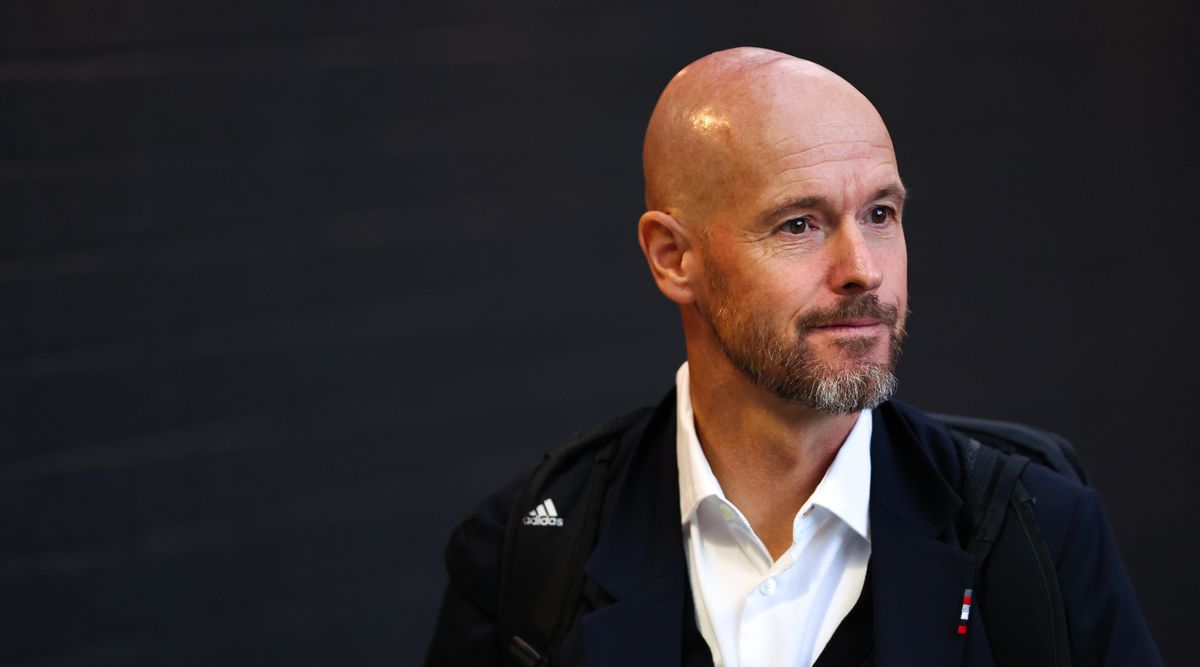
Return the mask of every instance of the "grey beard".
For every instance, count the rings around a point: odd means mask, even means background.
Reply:
[[[795,343],[781,341],[753,319],[736,321],[722,304],[712,316],[700,309],[727,358],[756,386],[784,400],[828,415],[847,414],[874,408],[892,397],[898,385],[894,370],[900,355],[903,327],[895,325],[894,308],[889,320],[893,327],[889,334],[889,357],[886,364],[868,363],[850,369],[834,370],[814,360],[812,350],[802,341]],[[840,346],[852,353],[866,353],[874,343],[866,340],[847,340]]]
[[[793,395],[792,400],[820,412],[828,414],[845,414],[872,409],[891,398],[898,385],[898,380],[890,370],[873,365],[864,368],[813,377],[804,389],[797,395]]]

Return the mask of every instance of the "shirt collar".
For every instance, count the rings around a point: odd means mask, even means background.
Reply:
[[[863,538],[869,540],[869,504],[871,471],[870,446],[873,424],[870,410],[864,410],[859,415],[846,440],[802,511],[811,506],[822,507],[838,517]],[[728,502],[704,454],[696,432],[693,408],[691,401],[688,366],[686,360],[676,373],[677,417],[677,463],[679,472],[680,514],[684,526],[689,523],[701,502],[710,496]]]
[[[725,501],[725,496],[702,450],[695,428],[694,414],[690,394],[688,363],[685,361],[678,370],[676,376],[677,415],[676,442],[677,461],[679,472],[680,504],[680,514],[683,524],[687,524],[702,501],[709,497],[715,497]]]
[[[869,540],[869,506],[871,473],[870,444],[873,427],[873,421],[870,410],[863,410],[821,481],[806,504],[823,507],[837,516],[863,538]]]

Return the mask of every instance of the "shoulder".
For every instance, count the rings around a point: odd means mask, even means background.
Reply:
[[[1023,470],[1020,480],[1030,494],[1035,498],[1034,513],[1052,554],[1057,558],[1061,551],[1071,523],[1090,514],[1093,508],[1098,508],[1098,498],[1093,490],[1074,481],[1035,461],[1031,461]],[[881,406],[898,416],[918,442],[937,471],[952,489],[962,490],[963,462],[948,428],[936,417],[902,401],[894,400]]]
[[[586,431],[546,454],[538,465],[512,479],[486,498],[454,529],[445,552],[445,564],[452,584],[482,610],[493,615],[497,613],[503,553],[510,518],[519,503],[535,503],[546,497],[560,498],[570,493],[565,487],[576,486],[577,479],[587,474],[596,453],[610,442],[616,445],[611,452],[613,469],[624,469],[638,436],[655,412],[654,407],[643,407],[610,419]],[[554,487],[560,488],[560,495],[555,494]]]
[[[1030,463],[1020,478],[1030,495],[1035,499],[1034,513],[1051,554],[1059,561],[1066,540],[1073,526],[1081,521],[1092,522],[1103,518],[1098,496],[1095,490],[1068,479],[1037,463]]]
[[[1091,521],[1100,509],[1095,491],[1035,461],[1031,461],[1021,472],[1020,483],[1034,499],[1033,512],[1050,553],[1056,561],[1060,558],[1074,524],[1083,521]],[[949,429],[938,417],[900,401],[890,401],[880,407],[885,420],[891,419],[888,429],[904,428],[918,444],[938,474],[961,499],[965,498],[965,465],[964,458]],[[1003,422],[984,422],[980,420],[967,420],[979,423],[1007,426],[1022,426]],[[964,433],[985,441],[984,436],[969,431]],[[953,420],[963,417],[949,417]]]
[[[1034,501],[1033,510],[1040,533],[1053,560],[1065,606],[1072,661],[1077,664],[1139,664],[1154,665],[1163,664],[1140,612],[1132,585],[1119,556],[1113,533],[1097,492],[1037,462],[1032,462],[1023,469],[1020,481]],[[940,474],[953,489],[961,489],[962,462],[948,429],[934,417],[902,402],[894,401],[883,406],[904,423]]]
[[[607,510],[596,511],[591,489],[605,489],[621,484],[630,471],[643,470],[641,451],[655,447],[641,447],[648,424],[664,424],[667,401],[673,401],[673,391],[657,409],[641,409],[610,420],[547,454],[531,472],[519,475],[487,498],[454,529],[444,555],[449,579],[426,659],[426,665],[498,665],[514,623],[529,623],[528,631],[541,632],[545,615],[533,611],[560,607],[559,594],[544,584],[546,565],[555,554],[574,553],[591,529],[603,523]],[[524,530],[523,518],[535,508],[539,516],[558,517],[555,529]],[[617,493],[603,493],[605,507]],[[507,594],[509,587],[521,594]],[[529,587],[531,577],[537,580]]]
[[[1022,480],[1036,500],[1034,510],[1039,526],[1053,559],[1064,601],[1071,646],[1071,660],[1077,664],[1117,664],[1162,665],[1162,659],[1141,613],[1134,588],[1119,554],[1114,533],[1096,490],[1068,480],[1041,466],[1031,465]]]

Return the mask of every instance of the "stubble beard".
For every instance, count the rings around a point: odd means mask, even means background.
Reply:
[[[848,414],[875,407],[892,397],[898,384],[895,373],[905,332],[904,322],[895,306],[882,304],[873,293],[849,297],[832,308],[809,311],[799,320],[789,339],[774,332],[766,315],[737,309],[720,275],[710,274],[710,286],[714,301],[711,312],[698,308],[728,359],[751,383],[783,400],[826,414]],[[845,319],[863,317],[876,318],[884,324],[889,337],[887,357],[881,364],[865,358],[878,346],[878,338],[857,336],[834,339],[831,343],[847,357],[847,362],[838,366],[822,363],[806,336],[810,329]]]

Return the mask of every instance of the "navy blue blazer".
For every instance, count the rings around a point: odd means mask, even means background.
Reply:
[[[869,580],[873,606],[874,665],[994,665],[984,614],[974,604],[966,635],[957,632],[963,590],[972,586],[975,558],[963,550],[955,527],[961,486],[959,457],[948,432],[932,418],[897,400],[873,410],[870,524],[872,549]],[[605,595],[584,605],[562,647],[562,664],[619,667],[712,664],[705,645],[697,641],[681,529],[675,449],[675,398],[672,390],[654,412],[626,432],[618,449],[598,542],[584,572]],[[1057,567],[1067,615],[1072,662],[1077,665],[1162,665],[1162,660],[1144,622],[1097,494],[1033,463],[1021,479],[1036,500],[1035,514]],[[501,549],[505,526],[519,482],[490,497],[454,532],[445,556],[450,578],[426,665],[504,665],[496,623]],[[559,507],[560,515],[569,516],[570,508]]]

